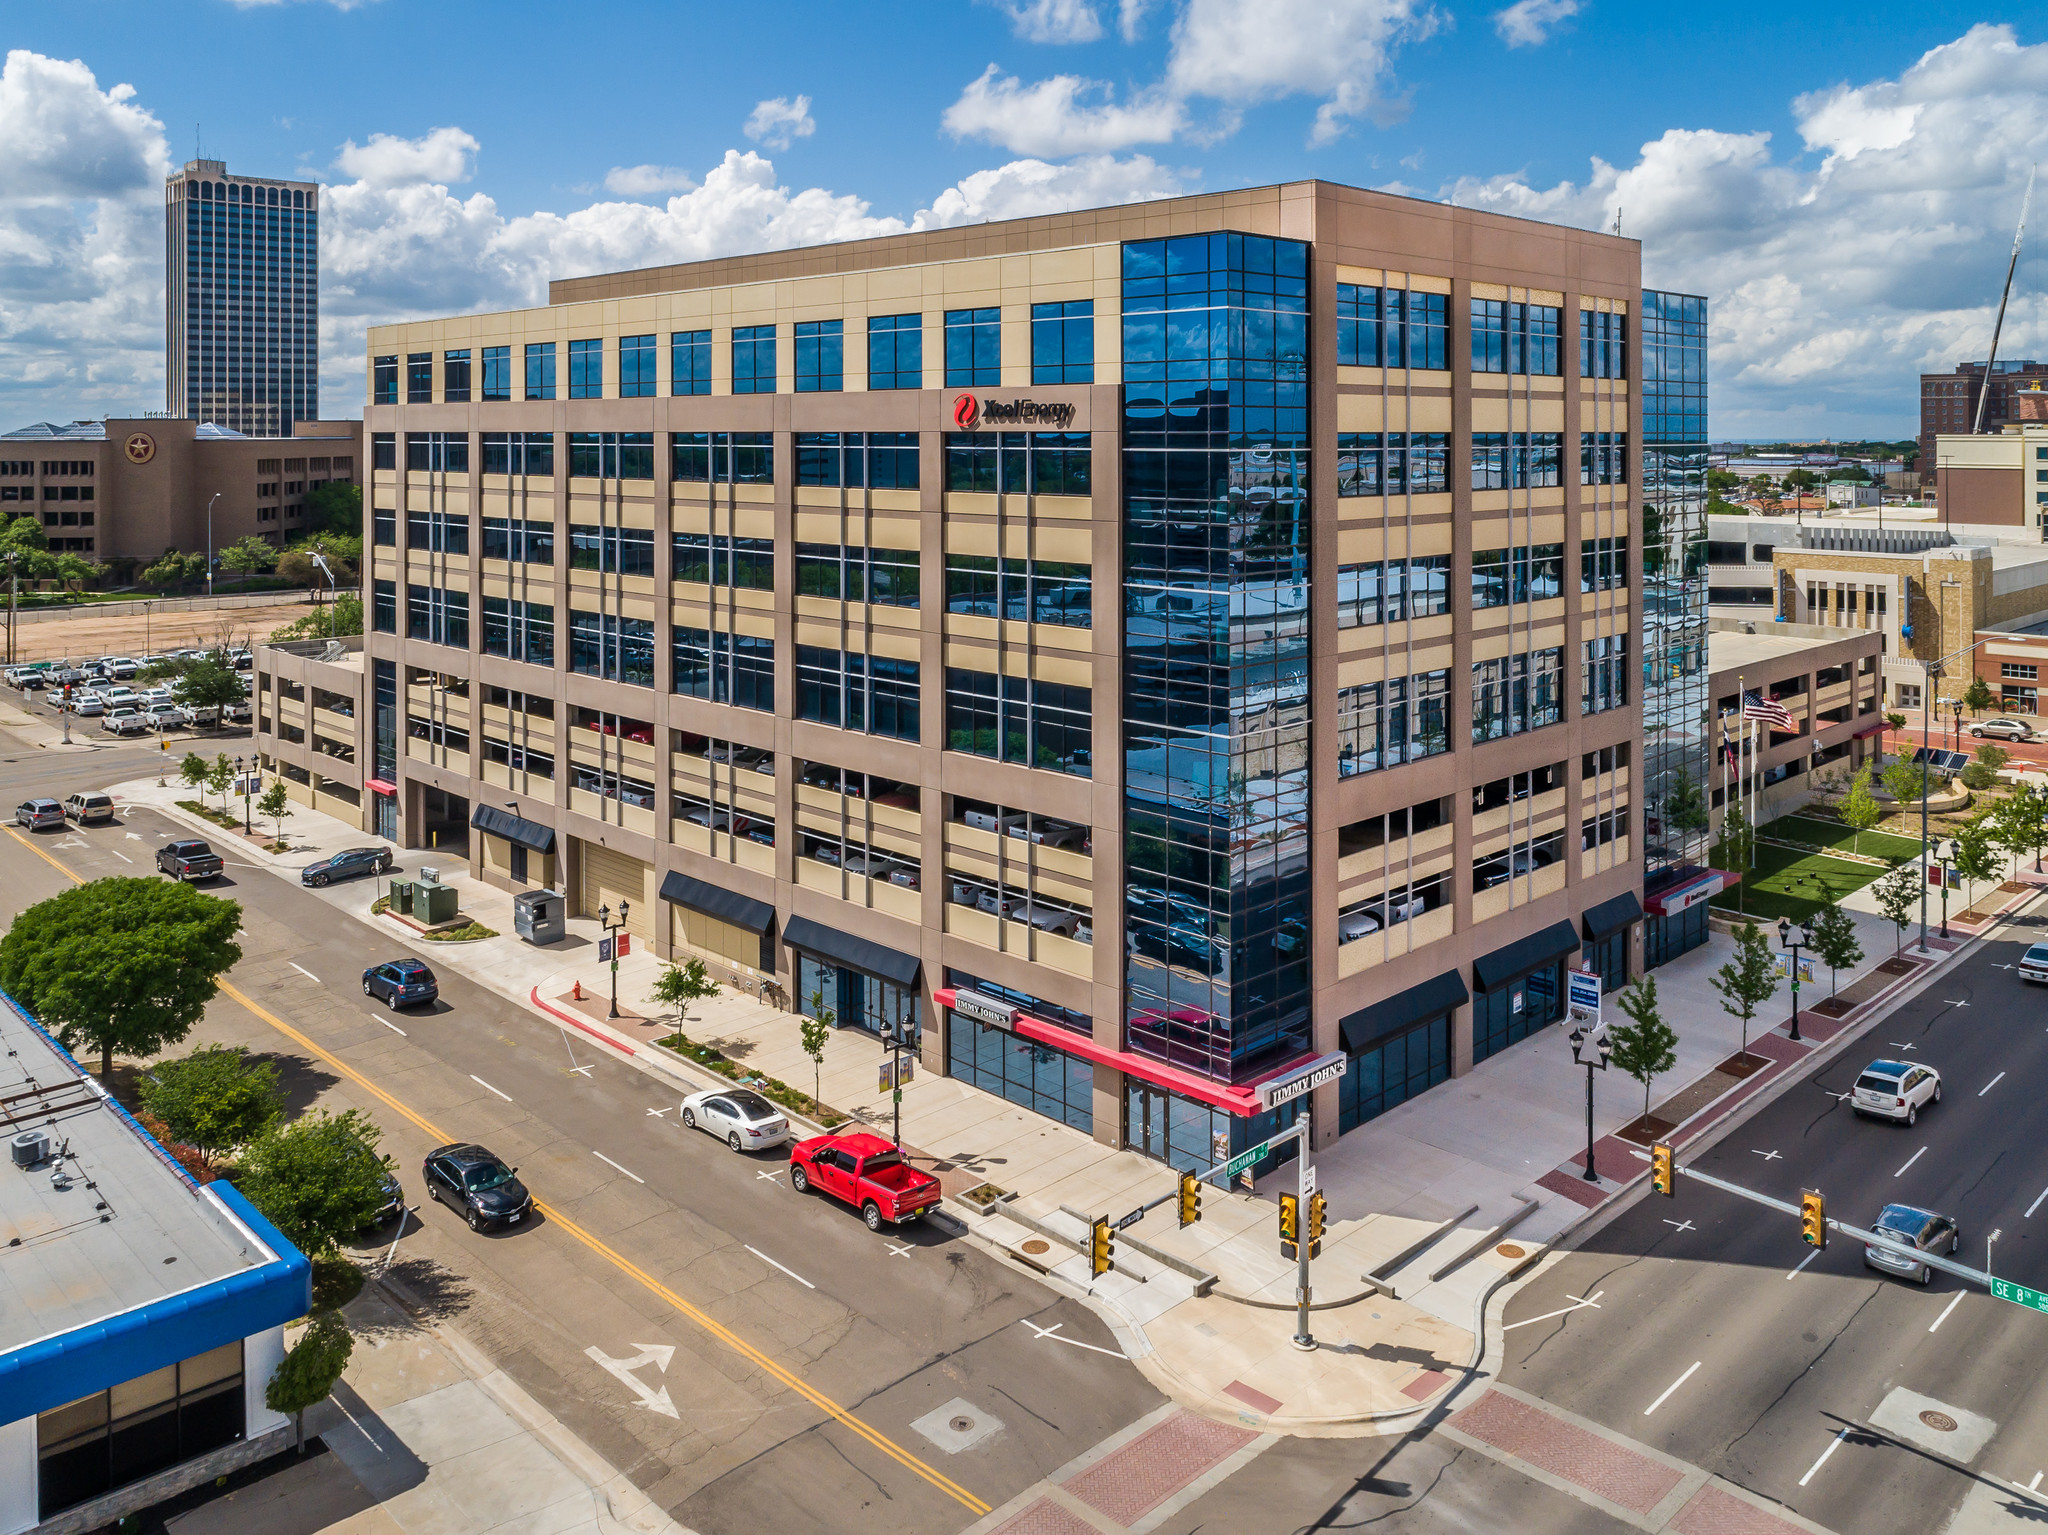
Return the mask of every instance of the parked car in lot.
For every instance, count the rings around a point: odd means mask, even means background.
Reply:
[[[683,1098],[679,1111],[683,1126],[700,1129],[724,1141],[733,1152],[773,1148],[786,1143],[791,1135],[790,1125],[782,1111],[758,1093],[748,1088],[711,1089]]]
[[[155,862],[158,871],[182,882],[190,882],[221,877],[224,873],[224,861],[204,840],[191,839],[169,842],[157,852]]]
[[[101,723],[102,730],[118,736],[146,734],[153,728],[148,718],[137,708],[130,705],[123,705],[109,710]]]
[[[69,795],[63,804],[64,814],[82,825],[109,823],[114,819],[115,805],[110,795],[100,791],[83,791]]]
[[[143,717],[151,729],[164,730],[183,727],[188,723],[185,710],[173,702],[152,702],[144,706]]]
[[[2036,738],[2036,732],[2028,721],[2016,717],[1998,716],[1972,723],[1968,728],[1970,736],[1981,738],[1993,738],[2020,741],[2030,741]]]
[[[1942,1086],[1938,1071],[1927,1065],[1878,1059],[1866,1066],[1858,1077],[1849,1102],[1856,1114],[1902,1121],[1909,1126],[1916,1124],[1920,1108],[1940,1101]]]
[[[73,713],[81,717],[101,717],[106,711],[106,706],[103,696],[94,689],[74,689],[70,702],[70,708]]]
[[[2018,975],[2023,982],[2048,983],[2048,943],[2038,943],[2029,946],[2023,955],[2018,967]]]
[[[249,723],[253,716],[252,704],[246,698],[224,705],[220,717],[227,723]]]
[[[5,674],[5,680],[9,686],[22,690],[30,690],[47,686],[47,669],[33,666],[10,667]]]
[[[15,814],[15,823],[31,830],[66,827],[66,820],[63,807],[57,800],[46,798],[34,798],[19,805]]]
[[[791,1186],[800,1194],[817,1189],[858,1209],[870,1230],[879,1232],[884,1224],[900,1224],[916,1220],[938,1205],[942,1194],[937,1178],[909,1166],[891,1142],[875,1134],[861,1133],[814,1136],[791,1146]]]
[[[464,1216],[472,1230],[481,1230],[491,1225],[520,1223],[533,1207],[530,1192],[516,1177],[516,1171],[479,1144],[453,1143],[439,1148],[424,1158],[423,1179],[430,1196],[452,1207]]]
[[[437,982],[431,970],[418,959],[405,958],[374,966],[363,973],[363,989],[366,996],[382,1000],[394,1011],[400,1007],[433,1002],[438,996]]]
[[[378,846],[348,849],[306,866],[301,873],[302,885],[314,887],[324,886],[335,880],[355,877],[366,873],[383,874],[391,866],[391,854],[388,848]]]
[[[1954,1220],[1939,1213],[1901,1204],[1887,1204],[1872,1228],[1915,1252],[1944,1256],[1954,1255],[1960,1244],[1959,1228]],[[1926,1284],[1932,1279],[1933,1266],[1905,1253],[1865,1243],[1863,1264]]]

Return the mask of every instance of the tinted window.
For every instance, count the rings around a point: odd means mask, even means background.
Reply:
[[[500,1163],[493,1162],[465,1168],[462,1180],[468,1189],[481,1190],[498,1187],[510,1181],[512,1176],[511,1171]]]
[[[902,1165],[902,1160],[899,1154],[893,1151],[887,1151],[869,1157],[863,1165],[863,1172],[870,1175],[887,1168]]]
[[[1857,1088],[1883,1093],[1892,1093],[1899,1087],[1898,1079],[1890,1076],[1867,1073],[1858,1079]]]
[[[758,1094],[750,1091],[741,1091],[729,1095],[729,1103],[740,1111],[748,1120],[757,1120],[773,1116],[777,1112],[772,1104]]]

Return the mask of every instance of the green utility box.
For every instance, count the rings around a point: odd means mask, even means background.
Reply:
[[[393,879],[389,886],[389,911],[401,914],[412,914],[414,901],[414,884],[411,880]]]
[[[451,921],[457,916],[458,896],[454,888],[446,885],[421,881],[413,886],[413,899],[412,914],[418,920],[430,925]]]

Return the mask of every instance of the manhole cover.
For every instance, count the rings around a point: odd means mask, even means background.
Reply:
[[[1049,1252],[1050,1244],[1043,1240],[1034,1238],[1021,1244],[1020,1251],[1034,1256]]]
[[[1498,1246],[1496,1250],[1499,1256],[1510,1259],[1517,1259],[1525,1256],[1526,1252],[1524,1248],[1516,1244],[1510,1243],[1503,1243]]]
[[[1959,1425],[1956,1419],[1945,1413],[1933,1410],[1923,1410],[1918,1415],[1919,1421],[1930,1428],[1944,1433],[1956,1431]]]
[[[956,1433],[964,1434],[969,1432],[976,1426],[974,1418],[964,1415],[957,1415],[948,1420],[948,1427]]]

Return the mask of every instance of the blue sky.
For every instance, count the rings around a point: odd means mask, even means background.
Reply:
[[[240,171],[328,181],[324,362],[329,410],[356,414],[363,326],[383,318],[533,302],[552,275],[1147,196],[1318,176],[1604,228],[1620,207],[1624,232],[1644,239],[1647,279],[1714,299],[1716,434],[1817,436],[1913,430],[1917,372],[1982,350],[2026,167],[2048,139],[2048,23],[2022,7],[1698,5],[1689,8],[1568,0],[1429,7],[1418,0],[1019,0],[877,7],[472,4],[462,0],[195,0],[16,7],[0,89],[0,143],[29,145],[24,164],[0,165],[0,393],[20,420],[161,408],[161,171],[204,149]],[[2048,353],[2047,263],[2028,259],[2005,352]]]

